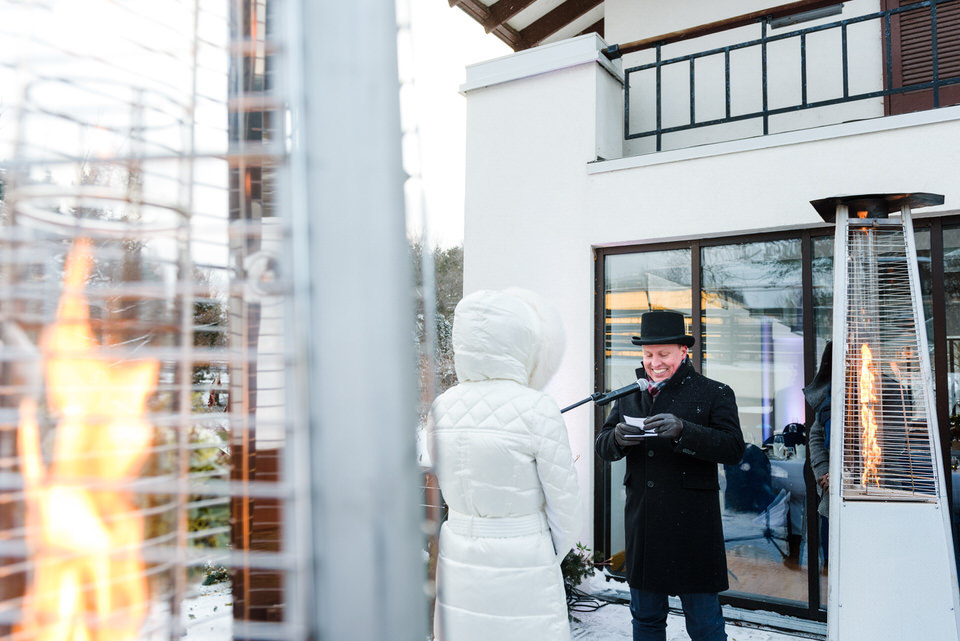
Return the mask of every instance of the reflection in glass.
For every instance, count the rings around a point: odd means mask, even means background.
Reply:
[[[704,374],[730,385],[736,392],[745,439],[760,446],[775,433],[791,422],[803,422],[805,412],[801,389],[803,385],[800,240],[786,240],[710,247],[702,249],[703,319],[702,353]]]
[[[914,235],[918,264],[921,298],[926,330],[932,373],[935,377],[935,360],[933,356],[934,340],[934,326],[938,321],[933,318],[933,283],[931,257],[930,230],[926,228],[915,228]]]
[[[608,388],[613,389],[636,380],[635,369],[640,366],[641,352],[631,343],[631,337],[639,335],[641,315],[646,311],[667,309],[682,312],[687,319],[691,314],[691,254],[688,249],[607,256],[605,260],[605,379]]]
[[[641,313],[652,310],[666,309],[681,312],[689,319],[691,314],[691,251],[686,249],[606,256],[604,264],[604,379],[607,389],[615,389],[636,380],[636,370],[642,363],[642,353],[631,341],[631,337],[639,334]],[[625,546],[624,535],[624,510],[625,494],[622,482],[625,468],[625,459],[610,464],[610,482],[608,490],[610,494],[610,552],[612,556],[611,571],[618,572],[622,566]]]
[[[815,353],[819,358],[827,342],[832,339],[833,301],[833,266],[834,236],[825,236],[812,239],[812,253],[813,315],[815,334]]]
[[[944,274],[944,286],[946,314],[944,320],[946,330],[948,398],[948,404],[951,438],[951,450],[960,450],[960,225],[951,225],[943,227]],[[928,328],[928,339],[932,337]]]
[[[798,239],[705,247],[702,251],[702,351],[704,375],[730,385],[736,393],[747,450],[739,465],[724,466],[723,516],[731,590],[801,603],[807,600],[805,561],[804,509],[806,492],[802,459],[795,455],[797,442],[792,447],[772,448],[778,434],[785,442],[787,425],[805,423],[801,278],[800,243]]]
[[[812,243],[813,300],[814,304],[813,312],[815,331],[815,351],[819,365],[827,343],[832,339],[833,299],[833,268],[834,236],[813,238]],[[828,518],[818,513],[818,524],[817,532],[819,540],[820,586],[820,607],[827,608],[827,579],[829,531]],[[818,490],[818,502],[819,492],[827,490]]]

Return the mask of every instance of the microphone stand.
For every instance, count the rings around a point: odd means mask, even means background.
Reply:
[[[561,409],[562,413],[579,406],[587,402],[592,401],[599,405],[604,405],[634,392],[648,389],[650,383],[645,379],[638,379],[636,382],[619,389],[604,393],[602,392],[595,393],[565,408]]]
[[[565,408],[561,409],[561,414],[567,411],[590,401],[596,402],[601,400],[605,395],[605,393],[599,392],[591,395]]]

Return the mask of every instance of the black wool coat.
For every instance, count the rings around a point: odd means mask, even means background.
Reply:
[[[736,464],[741,460],[745,447],[734,393],[728,385],[701,376],[686,359],[654,399],[648,391],[638,392],[617,400],[597,437],[595,451],[602,460],[613,461],[626,457],[625,487],[626,571],[629,586],[647,591],[670,594],[719,592],[729,588],[719,500],[718,464]],[[625,416],[646,417],[662,413],[672,413],[683,421],[681,439],[673,440],[660,437],[645,437],[636,446],[621,448],[615,441],[614,428]],[[646,376],[641,368],[636,371],[639,378]]]

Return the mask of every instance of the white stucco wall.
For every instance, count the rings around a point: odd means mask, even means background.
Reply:
[[[590,52],[607,46],[598,37],[585,36],[523,53],[467,68],[467,114],[464,291],[521,285],[542,293],[562,310],[568,338],[562,368],[547,389],[562,408],[594,392],[594,247],[683,239],[823,224],[808,201],[843,194],[925,191],[945,194],[946,204],[931,211],[956,211],[960,204],[960,144],[960,107],[851,123],[627,158],[595,161],[618,156],[622,123],[618,70]],[[580,540],[592,546],[593,510],[593,413],[588,403],[565,414],[575,457],[586,515]]]
[[[642,243],[668,239],[698,237],[823,224],[809,201],[839,195],[928,191],[946,195],[943,207],[917,210],[916,217],[960,208],[960,182],[956,178],[960,163],[960,146],[948,141],[960,141],[960,106],[938,110],[807,130],[595,164],[585,169],[589,177],[586,215],[593,223],[585,240],[593,245]]]
[[[593,253],[584,237],[590,225],[582,213],[588,209],[585,167],[591,161],[619,150],[621,112],[618,104],[611,108],[609,100],[619,100],[619,79],[596,60],[603,43],[596,36],[585,36],[553,47],[545,66],[527,65],[523,53],[467,69],[466,184],[464,240],[464,295],[481,288],[528,287],[544,295],[562,310],[568,343],[561,370],[547,388],[562,408],[593,393],[593,356],[590,346],[592,330]],[[592,541],[592,509],[593,463],[591,411],[586,405],[566,413],[586,515],[581,541]],[[491,67],[499,67],[507,78],[523,76],[500,84],[477,88]],[[583,56],[569,56],[569,50],[585,47]],[[543,74],[538,69],[549,69],[554,63],[560,68]]]

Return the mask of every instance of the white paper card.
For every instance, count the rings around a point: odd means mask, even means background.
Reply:
[[[624,415],[624,422],[628,425],[644,429],[644,423],[645,417],[635,417]],[[658,435],[655,431],[650,431],[639,434],[624,434],[623,438],[639,438],[654,437]]]

